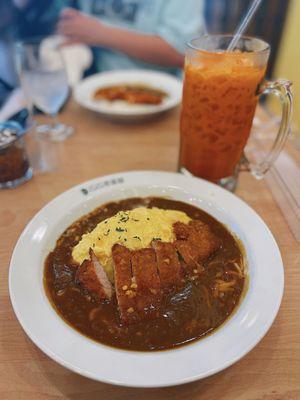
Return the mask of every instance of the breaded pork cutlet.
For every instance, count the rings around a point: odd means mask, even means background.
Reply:
[[[121,319],[125,324],[129,324],[155,317],[156,318],[161,298],[161,287],[157,267],[156,259],[154,250],[150,248],[140,249],[142,250],[131,251],[124,246],[119,244],[115,244],[112,249],[112,253],[114,264],[115,287],[120,314]]]
[[[143,249],[132,251],[132,257],[131,259],[133,275],[135,279],[137,287],[136,305],[138,312],[144,315],[144,319],[156,317],[161,299],[161,286],[157,268],[156,256],[154,250],[150,248],[145,248]]]
[[[151,247],[135,250],[130,250],[122,244],[115,244],[112,248],[112,255],[114,266],[114,281],[121,321],[125,324],[130,324],[157,317],[159,313],[163,292],[180,286],[184,280],[184,276],[203,272],[203,262],[218,249],[221,243],[211,230],[208,225],[200,221],[195,220],[187,224],[176,222],[173,226],[176,239],[173,243],[152,240]],[[77,280],[89,291],[98,295],[100,299],[111,299],[113,290],[105,271],[91,248],[89,251],[90,259],[83,262],[78,269],[76,275]]]
[[[172,288],[178,286],[182,283],[182,279],[183,275],[182,267],[179,261],[177,253],[172,243],[162,242],[158,240],[154,240],[151,244],[154,249],[156,254],[157,266],[162,290]]]
[[[177,240],[173,243],[176,249],[184,261],[188,269],[202,268],[202,263],[220,247],[220,241],[213,233],[208,225],[198,220],[194,220],[187,225],[177,221],[173,226],[174,232]]]
[[[127,324],[133,323],[138,321],[140,317],[137,312],[136,301],[136,290],[137,286],[134,279],[132,275],[131,262],[131,251],[124,246],[119,244],[115,244],[112,249],[112,254],[114,265],[114,275],[116,294],[120,315],[122,321]]]
[[[183,261],[182,263],[182,267],[185,271],[188,274],[194,271],[195,269],[200,271],[203,270],[202,262],[200,258],[199,257],[199,250],[198,245],[193,244],[190,240],[178,240],[174,242],[174,246],[180,255]]]
[[[131,104],[142,104],[157,105],[161,103],[164,95],[158,91],[151,89],[146,88],[122,85],[118,85],[120,86],[115,86],[97,89],[94,94],[94,99],[99,100],[104,99],[109,101],[122,100],[126,101]]]
[[[112,284],[111,284],[103,267],[95,255],[92,249],[89,249],[90,260],[84,260],[78,268],[76,272],[76,280],[86,289],[90,292],[96,294],[100,299],[109,300],[111,299],[113,292]]]
[[[208,224],[204,223],[199,220],[194,220],[189,223],[189,225],[192,229],[189,238],[193,243],[201,243],[201,246],[199,248],[199,256],[202,262],[205,260],[219,248],[221,244],[220,239],[213,233]]]

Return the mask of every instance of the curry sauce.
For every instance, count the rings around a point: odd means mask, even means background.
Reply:
[[[163,198],[133,198],[103,205],[72,224],[59,238],[54,249],[48,256],[45,263],[44,278],[45,289],[49,299],[60,316],[71,326],[83,334],[94,340],[107,345],[129,350],[150,351],[174,348],[201,338],[212,332],[222,324],[232,313],[238,304],[244,289],[246,276],[241,248],[238,242],[224,225],[205,212],[191,205],[185,203]],[[121,211],[130,210],[140,206],[149,207],[156,207],[162,209],[184,211],[192,220],[200,220],[208,224],[213,233],[220,239],[221,246],[204,264],[204,270],[199,279],[189,279],[184,286],[179,289],[170,290],[163,296],[158,317],[154,319],[138,322],[132,325],[123,324],[120,319],[116,295],[112,297],[111,301],[101,300],[78,285],[76,278],[76,270],[78,266],[72,258],[72,251],[74,247],[80,240],[82,235],[93,230],[97,224]]]

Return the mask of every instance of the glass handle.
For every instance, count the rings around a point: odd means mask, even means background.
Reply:
[[[293,95],[291,89],[291,82],[284,79],[280,79],[273,82],[267,81],[259,88],[259,96],[269,94],[274,95],[279,98],[281,105],[282,113],[279,129],[274,142],[270,150],[263,161],[256,163],[251,163],[244,157],[241,163],[242,165],[242,169],[246,169],[250,170],[253,176],[258,179],[261,179],[266,173],[276,160],[284,145],[289,133],[293,106]]]

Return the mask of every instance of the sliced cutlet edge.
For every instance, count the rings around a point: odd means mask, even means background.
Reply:
[[[203,267],[201,262],[199,259],[199,251],[198,246],[194,245],[190,240],[178,240],[174,242],[174,246],[180,255],[184,262],[180,264],[182,264],[182,268],[187,272],[191,272],[197,270],[197,272],[199,272],[203,271]]]
[[[200,264],[198,261],[198,249],[196,244],[196,246],[188,240],[190,236],[191,232],[191,228],[189,224],[186,224],[178,221],[173,224],[173,229],[175,236],[177,240],[173,243],[174,247],[177,251],[182,259],[181,264],[183,270],[189,273],[195,269],[200,268]]]
[[[131,262],[131,251],[124,246],[119,244],[115,244],[112,248],[112,254],[114,265],[114,275],[116,294],[120,315],[121,320],[126,324],[136,323],[139,319],[139,316],[137,312],[136,301],[136,288],[137,286],[134,279],[132,275]]]
[[[113,293],[113,289],[111,284],[103,267],[97,258],[92,249],[89,249],[90,260],[84,260],[78,268],[76,272],[76,278],[85,289],[92,293],[96,294],[101,299],[110,300]]]
[[[191,231],[189,239],[193,244],[198,245],[199,257],[199,261],[205,261],[209,257],[220,247],[221,243],[220,239],[213,233],[209,225],[199,220],[194,220],[189,223],[190,228],[191,226]]]
[[[173,230],[177,240],[187,240],[189,236],[190,232],[189,225],[178,221],[173,224]]]
[[[145,248],[143,249],[132,251],[132,258],[131,258],[133,274],[136,280],[137,288],[136,304],[138,312],[140,313],[142,319],[153,318],[157,316],[161,298],[161,286],[157,268],[156,258],[154,249],[150,248]]]
[[[161,286],[162,289],[168,289],[177,286],[179,286],[182,282],[183,273],[181,264],[180,264],[176,250],[172,243],[162,242],[158,240],[154,240],[151,244],[155,251],[156,255],[157,264]]]
[[[173,229],[177,240],[174,243],[177,250],[188,266],[192,266],[193,262],[200,263],[204,261],[219,248],[221,242],[211,230],[207,224],[199,220],[194,220],[189,222],[189,224],[185,224],[178,222],[173,225]]]

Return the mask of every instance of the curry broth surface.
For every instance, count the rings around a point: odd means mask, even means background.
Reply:
[[[216,280],[231,281],[232,260],[236,260],[241,267],[243,260],[243,255],[237,242],[228,230],[220,223],[207,213],[189,204],[163,198],[132,198],[117,202],[113,202],[102,206],[75,222],[64,232],[58,240],[56,246],[46,259],[44,273],[44,283],[47,295],[60,316],[69,324],[83,334],[101,343],[119,348],[144,351],[168,349],[176,347],[203,337],[217,328],[227,319],[237,305],[242,294],[245,282],[245,277],[234,277],[236,282],[231,291],[226,292],[222,298],[213,296]],[[208,224],[212,230],[222,241],[222,247],[205,264],[205,271],[200,278],[193,281],[189,281],[181,291],[171,292],[165,296],[162,303],[160,317],[154,320],[141,322],[130,326],[121,325],[115,294],[110,302],[99,300],[82,289],[75,283],[75,274],[77,266],[72,263],[72,249],[79,241],[82,235],[93,230],[98,223],[122,210],[126,211],[142,205],[149,207],[154,207],[184,211],[191,219],[199,219]]]

